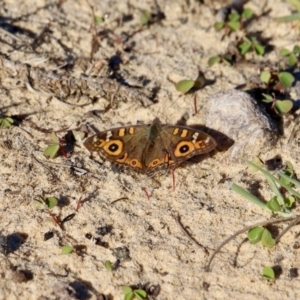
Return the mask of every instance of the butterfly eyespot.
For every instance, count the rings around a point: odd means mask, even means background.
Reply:
[[[116,144],[114,143],[112,144],[108,147],[109,151],[114,152],[118,150],[119,148],[120,147]]]
[[[129,163],[130,166],[134,168],[138,168],[142,169],[142,166],[140,162],[138,162],[140,161],[136,159],[132,159]]]
[[[104,150],[110,155],[117,156],[121,154],[122,154],[123,149],[123,145],[122,141],[118,140],[114,140],[107,142],[108,143],[104,146]]]
[[[189,151],[190,147],[188,145],[184,145],[179,148],[180,153],[185,153]]]
[[[174,151],[174,155],[177,157],[183,157],[189,155],[195,148],[194,144],[191,142],[186,141],[182,141],[178,143]]]

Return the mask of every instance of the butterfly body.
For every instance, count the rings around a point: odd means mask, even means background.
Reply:
[[[184,161],[195,155],[207,153],[213,150],[217,145],[214,139],[206,133],[189,127],[173,125],[164,125],[156,118],[150,125],[139,125],[120,127],[101,132],[89,138],[84,142],[84,146],[91,152],[97,152],[106,159],[120,166],[128,167],[141,173],[152,173],[159,170],[169,168],[174,168]]]

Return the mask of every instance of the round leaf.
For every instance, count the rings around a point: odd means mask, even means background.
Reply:
[[[228,26],[232,31],[236,31],[240,29],[240,22],[236,21],[230,21],[229,23],[228,21]]]
[[[288,49],[284,48],[280,49],[280,52],[279,52],[281,56],[287,56],[291,53]]]
[[[237,13],[233,13],[231,14],[230,14],[229,18],[230,22],[233,22],[241,20],[240,19],[240,15]]]
[[[293,49],[293,53],[296,54],[300,54],[300,47],[297,45],[295,45]]]
[[[268,201],[267,206],[269,209],[276,212],[276,211],[280,211],[281,209],[281,208],[278,202],[277,197],[272,197],[270,201]]]
[[[110,261],[106,261],[104,264],[105,268],[109,271],[112,271],[113,269],[112,263]]]
[[[282,101],[278,100],[275,102],[275,106],[276,110],[280,113],[278,114],[283,114],[289,112],[293,107],[293,101],[289,100],[284,100]]]
[[[275,273],[273,269],[274,268],[268,267],[264,267],[262,272],[262,276],[266,278],[267,279],[275,279]]]
[[[296,65],[297,61],[296,55],[292,53],[292,54],[289,55],[288,60],[288,64],[289,66],[293,66]]]
[[[251,43],[244,43],[238,46],[240,47],[238,47],[240,50],[241,55],[245,55],[250,49],[252,45]]]
[[[261,239],[264,229],[263,227],[255,227],[248,231],[248,238],[251,244],[257,244]]]
[[[6,119],[2,119],[1,123],[1,127],[3,128],[7,128],[11,126],[11,122],[7,119],[9,118],[4,118]]]
[[[61,249],[63,255],[64,253],[64,255],[72,253],[74,249],[73,248],[72,246],[66,245],[68,246],[63,246]]]
[[[271,77],[271,73],[267,71],[263,71],[260,76],[260,80],[263,82],[268,84]]]
[[[261,242],[264,247],[273,247],[275,245],[275,241],[271,235],[271,233],[266,229],[264,229],[264,230],[261,237]]]
[[[281,83],[282,83],[284,87],[290,87],[294,81],[295,79],[293,75],[291,73],[287,72],[280,72],[279,75],[279,79]]]
[[[215,56],[211,57],[208,61],[208,65],[210,66],[214,66],[213,65],[220,62],[221,60],[220,56]]]
[[[145,25],[148,24],[149,20],[150,22],[151,16],[150,12],[146,11],[145,11],[142,16],[141,19],[141,25]]]
[[[179,81],[176,85],[176,90],[180,92],[185,93],[189,91],[190,89],[194,87],[195,82],[192,80],[183,80]]]
[[[224,27],[224,22],[218,22],[214,23],[214,26],[215,30],[219,31],[220,30]]]
[[[51,136],[51,143],[54,144],[59,144],[59,139],[54,131],[53,133],[52,131]]]
[[[265,52],[265,48],[261,45],[260,44],[256,44],[254,47],[256,54],[263,56]]]
[[[134,291],[134,295],[135,295],[137,299],[142,300],[146,298],[147,297],[147,293],[143,290],[139,289],[135,290]]]
[[[49,197],[44,200],[45,202],[45,203],[49,209],[54,208],[52,207],[57,206],[58,200],[56,198],[52,197]]]
[[[43,155],[52,159],[56,157],[59,149],[59,145],[51,145],[49,146],[44,150]]]
[[[244,10],[242,14],[243,17],[247,19],[252,17],[253,13],[253,11],[252,10],[247,8],[247,9]]]

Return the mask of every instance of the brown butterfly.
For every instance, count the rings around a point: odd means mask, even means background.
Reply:
[[[196,155],[207,153],[213,150],[217,145],[216,141],[209,135],[201,131],[189,127],[173,125],[163,125],[156,117],[150,125],[139,125],[120,127],[101,132],[89,138],[84,142],[84,146],[91,152],[98,152],[101,156],[118,165],[128,167],[141,173],[152,173],[159,170],[169,168],[174,168],[184,161]]]

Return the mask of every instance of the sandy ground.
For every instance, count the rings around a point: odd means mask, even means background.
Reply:
[[[270,214],[250,203],[229,189],[229,182],[235,182],[263,197],[270,197],[270,191],[262,175],[249,173],[240,156],[252,157],[258,154],[264,161],[280,154],[283,160],[292,162],[299,174],[299,151],[296,134],[291,142],[290,135],[296,125],[293,117],[284,119],[284,134],[277,140],[275,133],[264,130],[257,136],[247,133],[247,128],[232,132],[224,120],[217,128],[236,142],[230,150],[217,153],[199,163],[188,162],[176,170],[176,189],[172,192],[172,177],[168,172],[152,177],[119,171],[107,162],[102,163],[96,156],[92,160],[86,148],[75,146],[69,158],[45,159],[43,152],[51,135],[35,129],[32,124],[50,130],[65,130],[57,134],[62,137],[67,131],[88,123],[99,130],[141,122],[147,124],[157,117],[164,123],[175,124],[183,115],[188,116],[187,124],[205,124],[213,127],[215,123],[209,109],[214,94],[232,89],[258,73],[258,68],[245,65],[241,69],[219,64],[210,69],[206,63],[210,56],[225,51],[231,37],[224,38],[212,28],[214,11],[225,4],[220,1],[158,1],[161,10],[165,15],[165,20],[138,31],[142,11],[158,12],[153,2],[121,1],[89,1],[98,16],[107,16],[105,22],[94,27],[91,8],[86,1],[6,1],[1,2],[0,50],[1,54],[0,96],[2,114],[11,116],[26,115],[28,122],[0,131],[1,175],[0,196],[1,242],[0,265],[0,299],[122,299],[122,286],[127,285],[142,285],[155,290],[150,299],[300,299],[299,278],[290,276],[290,269],[299,267],[298,227],[293,227],[273,249],[267,249],[244,241],[246,235],[241,235],[224,247],[214,260],[209,273],[204,269],[212,253],[225,238],[245,226],[270,218]],[[102,77],[108,60],[115,62],[118,58],[122,58],[121,73],[129,84],[140,86],[147,96],[154,87],[159,87],[155,102],[143,103],[134,95],[126,99],[119,97],[120,92],[114,87],[106,97],[95,97],[88,92],[78,97],[61,97],[43,87],[44,81],[24,83],[24,64],[40,68],[46,73],[56,69],[57,73],[78,78],[83,73],[88,74],[86,65],[104,67],[99,69]],[[275,49],[286,47],[291,49],[299,38],[297,31],[289,24],[276,24],[274,18],[291,12],[291,7],[283,1],[249,1],[248,6],[258,15],[269,12],[250,26],[252,31],[261,31],[264,38],[270,38]],[[199,113],[194,114],[194,95],[180,96],[170,79],[196,78],[199,69],[216,82],[196,93]],[[34,200],[41,196],[59,198],[59,205],[51,211],[61,220],[75,211],[78,201],[82,197],[82,205],[73,219],[65,223],[63,231],[53,222],[46,210],[37,209]],[[260,276],[264,265],[280,266],[282,272],[275,282],[268,282]],[[132,50],[126,52],[119,38],[123,32],[135,33],[131,39],[135,44]],[[99,48],[93,54],[93,61],[89,63],[92,39],[98,31]],[[256,60],[276,62],[279,52],[275,50]],[[118,268],[111,273],[103,266],[106,261],[116,262],[117,258],[121,260]],[[60,67],[79,57],[84,63],[70,70]],[[78,252],[62,256],[61,247],[67,244],[75,246]],[[70,171],[70,164],[90,171],[84,175],[75,174]],[[201,247],[184,234],[177,220],[178,216],[184,226]],[[98,246],[86,237],[87,233],[104,243]],[[51,230],[55,237],[45,241],[44,234]],[[13,62],[17,62],[19,67],[12,68]],[[121,22],[121,15],[129,17]],[[100,234],[106,229],[111,229],[104,235]]]

